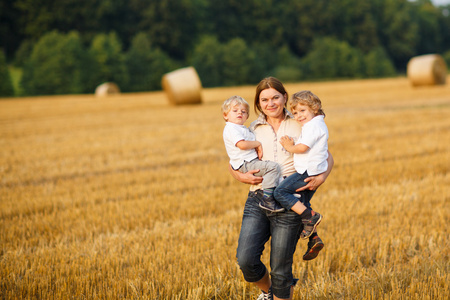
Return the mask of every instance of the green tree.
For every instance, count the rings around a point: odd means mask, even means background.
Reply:
[[[292,53],[288,47],[285,45],[279,49],[276,56],[278,62],[274,70],[272,75],[278,78],[284,82],[292,82],[302,80],[304,75],[302,68],[301,60]]]
[[[249,48],[244,40],[240,38],[234,38],[222,46],[223,55],[221,60],[222,64],[221,68],[223,76],[222,79],[222,85],[228,86],[252,83],[252,69],[255,62],[255,53]]]
[[[146,31],[149,35],[154,45],[176,59],[185,59],[187,50],[191,48],[198,35],[198,28],[203,20],[197,20],[198,12],[205,5],[205,1],[193,0],[160,0],[158,1],[152,1],[142,2],[140,8],[141,12],[138,24],[139,31]],[[139,1],[134,1],[133,5],[139,6]]]
[[[236,0],[229,0],[227,1],[210,1],[210,5],[208,8],[208,18],[206,22],[210,24],[211,31],[209,33],[217,36],[220,42],[225,43],[234,38],[241,38],[249,44],[257,42],[262,42],[273,47],[279,47],[283,42],[283,32],[284,28],[283,24],[286,20],[284,13],[286,0],[248,0],[244,1]]]
[[[163,52],[159,49],[152,47],[151,42],[147,34],[141,32],[134,37],[130,48],[126,55],[126,63],[130,78],[130,81],[127,90],[134,92],[143,91],[157,90],[161,89],[161,79],[164,74],[170,71],[174,66],[170,58]]]
[[[327,2],[323,0],[305,0],[301,1],[293,0],[288,0],[283,6],[283,14],[282,14],[284,30],[283,29],[284,39],[288,44],[293,53],[301,57],[310,51],[311,45],[313,41],[316,37],[326,35],[326,29],[330,26],[327,22],[325,13],[324,15]]]
[[[3,51],[0,48],[0,97],[6,97],[13,96],[14,94],[14,90],[11,78],[6,61],[6,59]]]
[[[417,53],[420,54],[434,53],[442,51],[442,34],[440,33],[439,22],[440,17],[441,13],[439,9],[432,4],[430,0],[421,0],[413,3],[413,15],[418,24],[418,30],[419,40],[417,44]]]
[[[91,68],[93,73],[92,80],[96,85],[106,82],[115,82],[121,89],[128,85],[129,77],[125,61],[125,55],[122,50],[122,44],[115,33],[112,32],[108,34],[100,34],[95,37],[91,44],[89,53],[93,60],[93,64]]]
[[[15,1],[0,1],[0,49],[3,49],[4,53],[7,57],[14,57],[14,53],[21,43],[24,37],[21,33],[21,27],[17,23],[18,18],[20,18],[20,12],[15,6]]]
[[[450,50],[446,51],[443,55],[443,58],[446,63],[447,67],[447,70],[449,73],[450,69]]]
[[[52,0],[13,0],[8,2],[12,2],[13,8],[17,10],[18,14],[15,20],[16,27],[20,29],[19,33],[23,35],[25,39],[36,41],[49,31],[54,30],[65,33],[75,30],[79,32],[84,42],[92,40],[94,36],[102,32],[107,32],[113,30],[118,33],[120,38],[124,38],[131,37],[136,27],[136,21],[138,17],[137,12],[133,10],[129,0],[60,0],[56,1]]]
[[[341,1],[328,1],[327,4],[328,10],[332,12],[329,18],[331,20],[328,35],[332,36],[341,41],[345,41],[353,47],[357,47],[364,52],[367,52],[379,45],[379,39],[377,34],[375,17],[372,11],[374,5],[372,1],[339,0]]]
[[[190,59],[191,63],[195,68],[198,73],[202,83],[203,87],[208,87],[219,86],[223,84],[222,77],[223,79],[223,75],[222,69],[223,65],[222,60],[223,54],[222,45],[220,44],[215,36],[203,36],[199,41],[194,49],[192,56]]]
[[[83,84],[84,68],[86,60],[86,51],[83,49],[78,32],[72,32],[65,35],[56,31],[52,31],[42,37],[34,47],[30,58],[25,62],[22,80],[22,84],[25,94],[32,95],[43,95],[58,94],[81,93],[84,91]]]
[[[26,61],[30,56],[32,52],[33,48],[33,42],[30,40],[24,40],[21,44],[17,51],[15,52],[14,63],[15,66],[20,68],[23,67]]]
[[[362,52],[358,49],[351,47],[347,42],[339,41],[333,38],[327,37],[314,40],[311,51],[303,58],[302,62],[305,67],[306,78],[320,79],[325,78],[356,78],[364,76],[364,60]]]
[[[378,24],[378,28],[381,44],[384,45],[388,54],[392,59],[398,70],[406,69],[406,65],[410,58],[417,53],[417,46],[419,42],[419,27],[416,19],[414,21],[411,3],[407,2],[407,0],[382,0],[382,12],[380,16],[380,20]]]
[[[278,58],[272,46],[268,44],[263,43],[262,41],[257,41],[259,42],[254,43],[250,46],[253,50],[255,54],[255,61],[253,66],[252,77],[251,82],[259,82],[263,78],[269,76],[274,76],[274,70],[279,64]]]
[[[448,5],[440,7],[439,8],[440,13],[439,18],[439,32],[442,38],[442,48],[441,52],[450,51],[450,30],[447,29],[450,28],[450,4],[448,4]]]
[[[239,38],[232,39],[226,43],[220,43],[215,36],[203,36],[195,48],[191,60],[192,64],[196,69],[202,81],[202,85],[206,87],[239,85],[253,83],[261,78],[255,76],[256,53],[246,43],[243,39]]]
[[[371,51],[365,56],[364,60],[365,62],[366,76],[371,78],[378,77],[385,77],[394,76],[396,73],[394,66],[392,62],[388,56],[384,48],[378,47]]]
[[[310,53],[313,41],[321,37],[330,37],[347,43],[351,48],[361,50],[357,55],[366,55],[379,47],[383,47],[397,70],[404,70],[409,59],[413,56],[426,53],[442,53],[450,49],[450,6],[435,7],[430,0],[374,0],[368,1],[346,0],[226,0],[222,1],[204,0],[170,0],[152,1],[130,0],[13,0],[0,2],[0,45],[6,52],[7,57],[14,57],[19,66],[29,50],[39,39],[53,29],[64,34],[76,29],[83,45],[88,45],[100,34],[114,31],[124,53],[129,51],[134,36],[139,32],[145,32],[151,41],[152,49],[158,49],[182,65],[187,65],[193,57],[209,56],[197,43],[207,35],[215,37],[222,49],[233,39],[241,38],[259,62],[249,61],[252,81],[275,71],[295,77],[300,75],[295,68],[281,65],[274,60],[279,49],[286,45],[295,56],[303,57]],[[220,81],[213,76],[204,80],[215,85],[224,83],[224,74],[220,75]],[[91,78],[83,87],[93,89],[100,79]],[[93,63],[89,65],[94,76],[100,67]],[[198,55],[193,52],[200,48],[202,52]]]

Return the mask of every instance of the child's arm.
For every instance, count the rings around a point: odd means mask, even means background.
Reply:
[[[303,144],[299,144],[295,145],[294,140],[288,136],[284,136],[280,138],[280,142],[285,149],[289,152],[292,153],[301,154],[307,152],[310,148],[307,146]]]
[[[258,141],[250,141],[242,140],[238,142],[237,141],[236,145],[239,149],[244,150],[248,150],[257,148],[261,146],[261,143]]]
[[[242,140],[238,142],[237,141],[236,145],[239,149],[244,150],[246,150],[255,149],[257,153],[259,159],[263,158],[262,157],[262,146],[260,142],[258,141],[250,141]]]

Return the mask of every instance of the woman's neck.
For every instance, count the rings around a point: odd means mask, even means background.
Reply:
[[[271,125],[275,132],[277,132],[281,124],[284,119],[284,115],[283,115],[279,117],[270,117],[266,116],[266,119],[267,123]]]

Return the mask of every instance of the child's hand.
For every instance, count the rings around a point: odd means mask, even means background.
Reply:
[[[263,151],[261,143],[259,146],[255,148],[256,152],[257,152],[258,158],[259,159],[261,160],[263,155]]]
[[[284,136],[280,138],[280,142],[285,149],[286,149],[290,146],[293,146],[295,144],[293,138],[290,137],[286,135],[287,136]]]

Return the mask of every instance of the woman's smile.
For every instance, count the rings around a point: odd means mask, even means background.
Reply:
[[[274,118],[283,116],[284,108],[286,101],[286,97],[279,92],[275,88],[270,88],[262,91],[259,98],[262,111],[269,117],[274,117]]]

